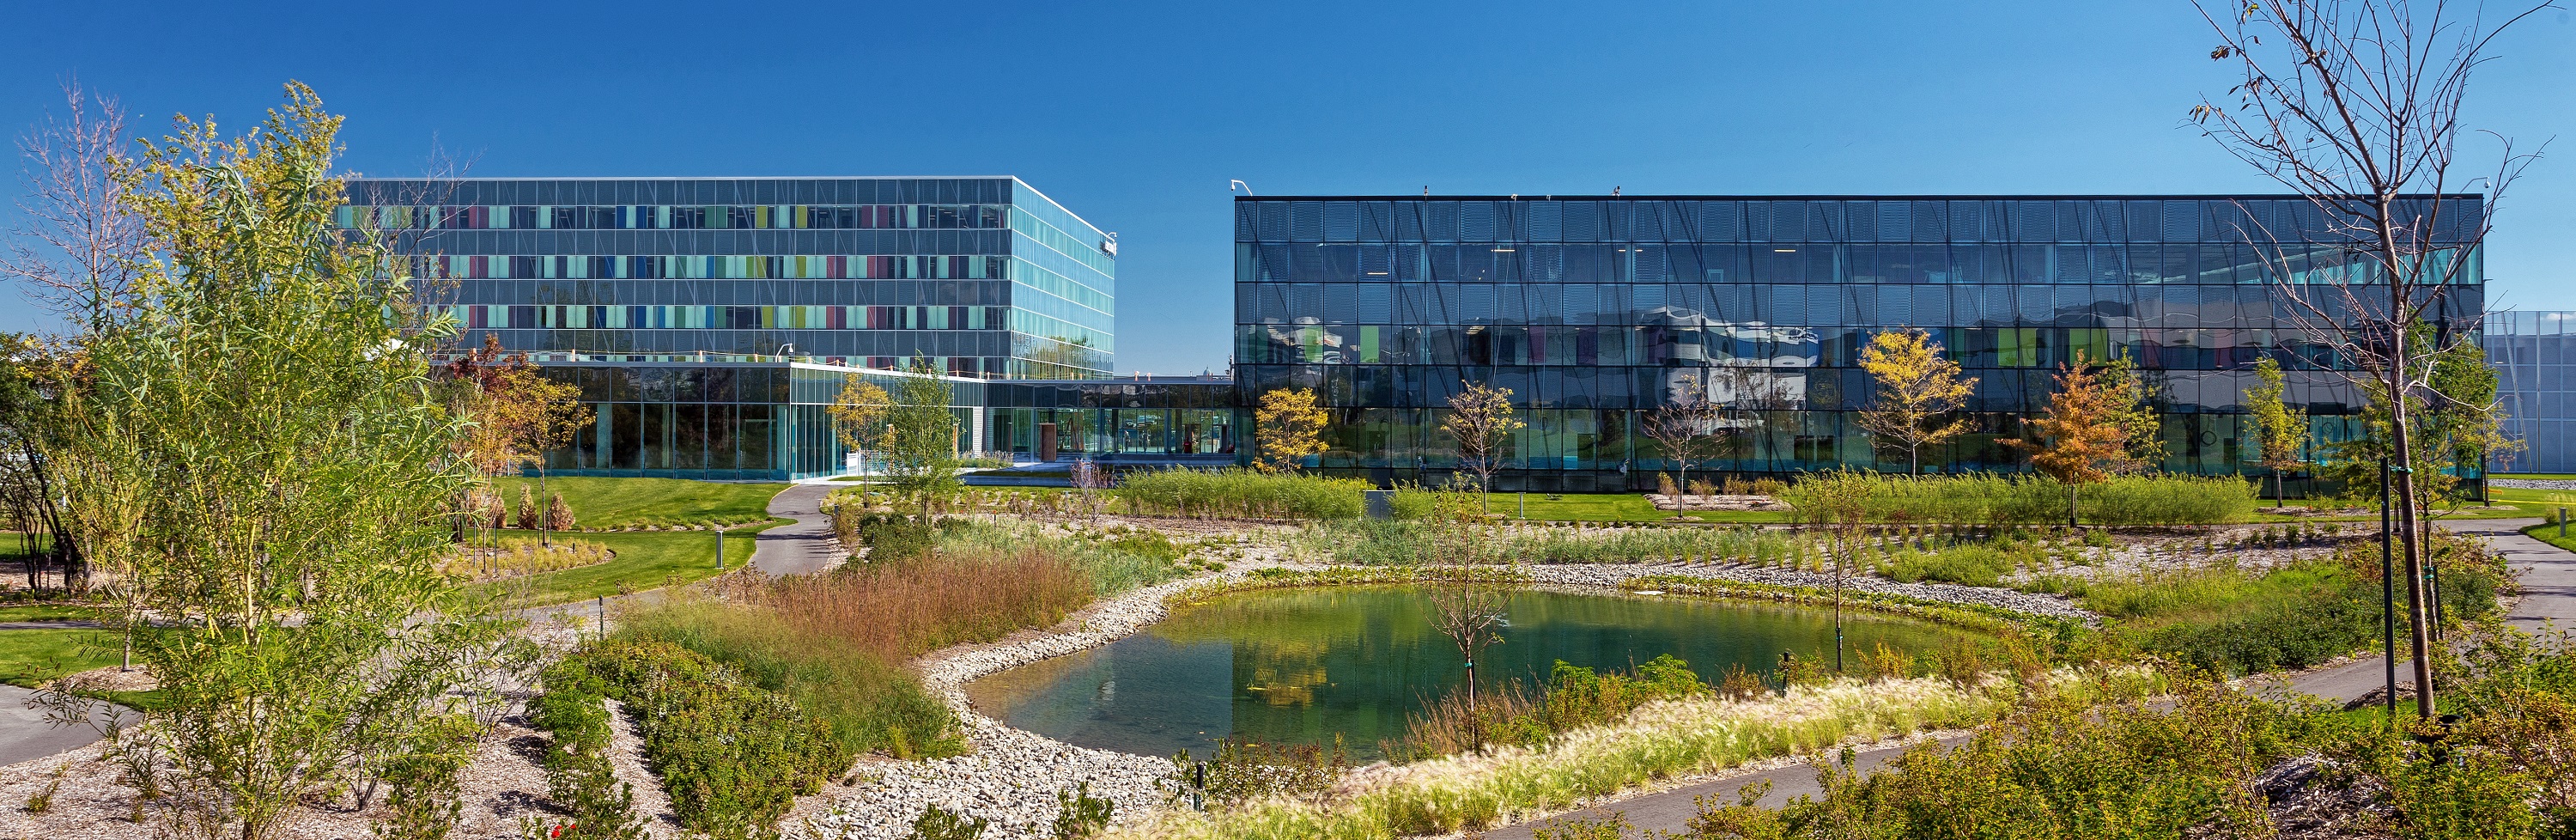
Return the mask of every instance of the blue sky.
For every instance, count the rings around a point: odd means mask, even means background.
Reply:
[[[815,8],[720,3],[300,4],[19,3],[0,42],[0,128],[17,135],[58,102],[63,78],[115,93],[156,133],[176,111],[250,124],[289,78],[310,82],[347,121],[348,168],[374,175],[416,174],[435,143],[484,176],[1017,174],[1101,227],[1120,232],[1118,367],[1166,373],[1223,368],[1231,319],[1229,178],[1267,194],[1586,193],[2188,193],[2269,190],[2270,184],[2182,124],[2199,93],[2227,89],[2226,67],[2205,57],[2213,40],[2186,2],[1564,4],[1560,3],[854,3]],[[2533,144],[2562,141],[2508,196],[2487,262],[2503,307],[2576,309],[2576,70],[2576,21],[2548,10],[2504,39],[2473,85],[2470,123]],[[0,329],[41,328],[44,320],[15,298],[0,296]]]

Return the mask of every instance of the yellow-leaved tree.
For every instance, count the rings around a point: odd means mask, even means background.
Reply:
[[[2284,398],[2286,387],[2285,377],[2277,361],[2268,357],[2258,361],[2255,370],[2260,382],[2245,392],[2245,405],[2257,427],[2260,464],[2274,474],[2276,508],[2285,504],[2284,472],[2298,470],[2306,462],[2298,456],[2309,438],[2310,428],[2305,413],[2289,408]]]
[[[1909,457],[1909,474],[1919,473],[1921,448],[1951,440],[1969,429],[1966,419],[1943,419],[1964,406],[1978,379],[1961,376],[1959,363],[1943,355],[1942,348],[1925,330],[1911,328],[1877,333],[1861,353],[1860,364],[1871,377],[1875,388],[1870,406],[1858,414],[1858,422],[1878,446],[1903,449]]]
[[[1511,389],[1494,387],[1481,383],[1468,383],[1464,389],[1448,400],[1449,409],[1439,428],[1453,439],[1461,469],[1477,477],[1480,503],[1490,491],[1492,478],[1505,462],[1512,434],[1526,425],[1515,417]]]
[[[866,452],[885,436],[891,398],[887,391],[856,374],[845,375],[845,385],[825,412],[835,421],[836,434],[843,445],[861,456],[861,471],[864,471]]]
[[[1305,458],[1323,453],[1327,448],[1321,434],[1329,419],[1329,414],[1317,406],[1314,392],[1310,389],[1274,389],[1263,394],[1255,415],[1256,449],[1253,465],[1257,470],[1268,473],[1291,473],[1300,468]]]

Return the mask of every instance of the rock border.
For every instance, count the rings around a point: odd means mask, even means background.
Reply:
[[[812,831],[839,840],[899,840],[926,806],[935,805],[991,820],[986,838],[1045,838],[1058,810],[1054,793],[1088,782],[1092,794],[1115,801],[1117,822],[1125,824],[1169,801],[1162,779],[1172,767],[1165,759],[1076,746],[1005,724],[976,712],[963,690],[967,682],[1005,670],[1106,645],[1166,618],[1175,600],[1210,596],[1258,585],[1252,573],[1262,568],[1312,572],[1392,569],[1384,566],[1311,565],[1247,560],[1220,572],[1165,582],[1094,604],[1047,631],[1027,631],[996,642],[954,647],[915,660],[925,687],[949,705],[975,751],[963,756],[925,761],[871,761],[861,765],[852,786],[832,790],[829,810],[810,818]],[[1629,593],[1626,582],[1648,576],[1684,576],[1719,582],[1830,589],[1835,576],[1820,573],[1732,564],[1533,564],[1520,567],[1537,584]],[[1846,576],[1841,583],[1855,592],[1984,607],[2038,617],[2096,623],[2100,617],[2064,598],[2005,589],[1930,583],[1909,584],[1862,576]]]

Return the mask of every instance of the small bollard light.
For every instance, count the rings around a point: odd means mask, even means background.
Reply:
[[[595,601],[595,606],[597,613],[597,626],[600,636],[604,639],[605,633],[605,615],[604,596],[596,596]]]
[[[726,566],[724,552],[724,545],[725,531],[720,527],[716,532],[716,557],[718,561],[718,571],[723,571]]]
[[[2558,515],[2559,535],[2563,538],[2568,537],[2568,508],[2561,505],[2558,509]]]

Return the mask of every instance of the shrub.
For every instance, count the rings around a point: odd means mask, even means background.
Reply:
[[[1990,587],[1999,585],[2001,577],[2015,568],[2019,560],[2003,549],[1993,545],[1972,543],[1953,546],[1930,552],[1920,552],[1907,548],[1899,551],[1885,575],[1896,581],[1910,583],[1927,580],[1964,585]]]
[[[1058,791],[1056,795],[1058,813],[1051,825],[1051,840],[1082,840],[1093,836],[1105,829],[1113,816],[1114,802],[1108,799],[1091,796],[1088,782],[1084,781],[1071,790]]]
[[[1112,494],[1133,514],[1241,518],[1343,519],[1362,517],[1365,512],[1364,492],[1372,487],[1368,482],[1291,473],[1267,474],[1237,468],[1209,471],[1174,468],[1127,474]]]
[[[577,524],[573,513],[560,494],[550,494],[546,515],[548,530],[557,532],[570,531],[576,528]]]
[[[806,714],[784,695],[746,683],[737,672],[691,650],[667,642],[614,640],[589,643],[557,666],[563,679],[577,686],[595,686],[628,703],[636,717],[647,760],[669,791],[674,813],[684,827],[723,837],[746,837],[773,828],[799,795],[809,795],[848,768],[855,755],[834,737],[832,724]]]
[[[1312,801],[1322,798],[1350,767],[1339,741],[1332,746],[1265,744],[1230,736],[1218,739],[1214,756],[1205,763],[1195,761],[1186,751],[1173,756],[1174,769],[1167,778],[1172,787],[1183,790],[1196,789],[1214,803],[1233,804],[1273,797]]]
[[[609,689],[577,662],[568,660],[547,669],[541,677],[545,690],[530,700],[527,713],[531,724],[552,734],[541,761],[548,774],[549,797],[569,814],[562,820],[549,824],[531,820],[526,827],[529,836],[573,836],[606,840],[639,840],[643,837],[645,820],[634,813],[631,786],[617,780],[608,754],[612,734],[602,692]]]
[[[1812,509],[1820,500],[1802,499],[1801,485],[1826,486],[1821,478],[1863,482],[1867,501],[1865,517],[1871,522],[1986,527],[2061,524],[2066,520],[2067,486],[2045,476],[1985,473],[1912,476],[1859,472],[1814,474],[1777,494],[1797,509]],[[2232,476],[2145,475],[2116,477],[2110,481],[2085,485],[2075,494],[2083,521],[2116,525],[2168,525],[2237,522],[2252,518],[2256,501],[2251,484]],[[1850,485],[1835,485],[1830,492],[1852,492]]]
[[[1400,482],[1394,486],[1389,498],[1390,517],[1401,520],[1420,520],[1434,517],[1440,506],[1440,492],[1412,482]]]
[[[904,840],[980,840],[988,826],[988,821],[980,817],[967,817],[936,805],[929,805],[916,819]]]

